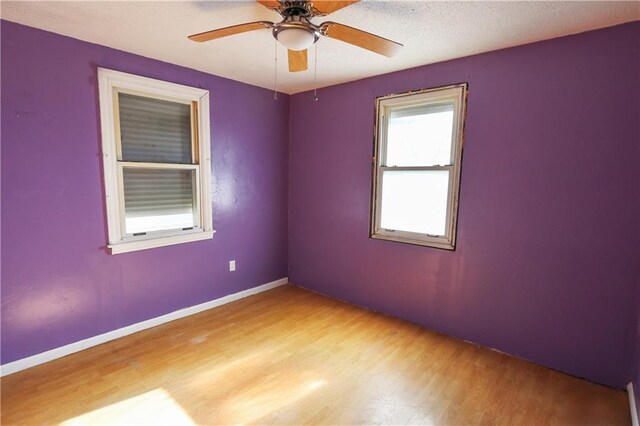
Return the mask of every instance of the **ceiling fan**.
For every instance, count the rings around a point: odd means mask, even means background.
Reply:
[[[355,3],[360,0],[342,1],[321,0],[314,2],[303,0],[290,1],[286,0],[257,0],[257,2],[281,15],[283,20],[277,23],[266,21],[257,21],[217,29],[192,35],[188,37],[191,41],[202,42],[250,31],[265,29],[271,29],[274,37],[288,49],[289,72],[305,71],[308,67],[307,48],[317,42],[321,35],[342,41],[388,57],[395,55],[403,45],[401,44],[367,32],[331,21],[327,21],[317,25],[311,22],[314,17],[324,16]]]

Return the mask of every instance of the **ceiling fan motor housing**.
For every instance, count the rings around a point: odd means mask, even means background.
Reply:
[[[279,11],[282,16],[286,18],[287,17],[300,16],[298,17],[310,18],[314,16],[312,9],[313,3],[306,1],[285,1],[281,3],[282,5]]]

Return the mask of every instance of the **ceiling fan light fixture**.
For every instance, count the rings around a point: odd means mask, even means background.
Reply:
[[[289,50],[298,51],[304,50],[313,45],[318,38],[317,34],[313,31],[303,27],[284,27],[274,34],[277,40]]]
[[[221,28],[190,35],[189,39],[196,42],[204,42],[256,30],[270,29],[273,36],[276,40],[276,62],[277,60],[277,41],[288,49],[288,63],[290,73],[308,70],[308,48],[318,41],[321,36],[336,40],[389,57],[394,56],[401,48],[402,44],[368,32],[332,21],[326,21],[318,25],[314,24],[312,20],[317,17],[324,16],[360,1],[361,0],[316,0],[316,5],[310,0],[258,0],[256,1],[270,10],[278,13],[282,18],[282,22],[260,21],[250,22]]]

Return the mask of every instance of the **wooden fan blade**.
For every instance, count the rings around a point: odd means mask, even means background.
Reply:
[[[275,0],[257,0],[257,2],[266,7],[270,9],[274,8],[278,8],[280,5],[279,1]]]
[[[308,60],[307,49],[299,51],[288,50],[288,56],[289,72],[297,72],[304,71],[308,69]]]
[[[388,39],[352,27],[329,21],[322,23],[321,27],[327,37],[335,39],[363,48],[388,57],[394,56],[400,49],[403,45]]]
[[[338,10],[351,5],[360,1],[360,0],[343,1],[323,0],[314,0],[313,3],[313,8],[317,15],[326,15],[334,12]]]
[[[273,22],[263,21],[256,21],[217,29],[192,35],[188,36],[190,40],[198,42],[203,42],[245,32],[273,27]]]

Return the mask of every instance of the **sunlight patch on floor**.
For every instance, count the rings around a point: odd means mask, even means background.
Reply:
[[[226,418],[234,419],[234,423],[241,424],[245,424],[260,423],[260,419],[290,408],[301,402],[301,400],[318,390],[328,382],[322,379],[305,379],[299,375],[288,379],[283,377],[279,377],[279,381],[286,382],[281,388],[264,383],[251,387],[236,397],[232,399],[222,407]]]
[[[178,403],[163,389],[156,389],[145,393],[90,412],[62,422],[63,426],[116,424],[123,425],[161,425],[184,426],[192,426],[196,424]]]
[[[261,371],[271,362],[277,361],[283,355],[278,355],[270,350],[260,350],[238,358],[232,358],[225,362],[220,362],[219,364],[200,372],[194,377],[189,379],[187,386],[195,390],[209,389],[212,386],[219,386],[220,383],[228,381],[230,377],[236,377],[247,372]]]

